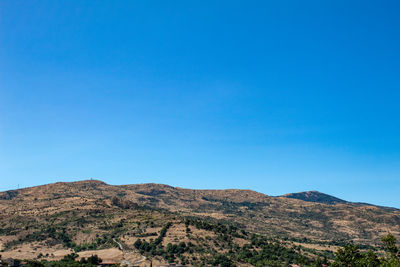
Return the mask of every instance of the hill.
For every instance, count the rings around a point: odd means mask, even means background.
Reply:
[[[212,265],[217,261],[230,260],[245,266],[250,262],[257,262],[258,253],[265,253],[264,248],[273,248],[284,256],[276,260],[280,262],[290,261],[295,262],[305,256],[324,256],[329,257],[338,245],[351,241],[368,246],[379,244],[379,239],[389,231],[398,238],[400,234],[400,210],[346,202],[331,204],[306,201],[285,197],[273,197],[249,190],[196,190],[179,188],[157,184],[144,184],[113,186],[100,181],[89,180],[70,183],[58,183],[4,192],[0,192],[0,246],[2,257],[39,258],[57,259],[73,251],[79,252],[81,256],[93,250],[106,260],[131,263],[152,260],[160,262],[177,261],[196,265],[207,264]],[[263,260],[268,259],[264,254]]]
[[[343,204],[348,202],[346,201],[333,196],[316,191],[305,191],[307,192],[292,193],[286,194],[282,196],[288,198],[297,199],[305,201],[321,203],[328,204],[336,204],[341,203]]]

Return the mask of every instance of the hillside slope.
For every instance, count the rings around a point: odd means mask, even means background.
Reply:
[[[358,243],[370,244],[378,241],[383,234],[389,230],[398,236],[400,232],[400,210],[355,203],[339,203],[335,205],[305,201],[283,197],[272,197],[250,190],[196,190],[177,188],[155,184],[139,184],[120,186],[130,192],[141,195],[138,200],[142,201],[148,205],[186,214],[211,217],[222,220],[234,222],[250,231],[282,237],[308,238],[317,240],[344,241],[351,240]]]
[[[292,193],[286,194],[281,196],[283,197],[302,200],[304,201],[321,203],[328,204],[336,204],[341,203],[343,204],[348,202],[346,201],[333,196],[316,191],[305,191],[307,192]]]
[[[400,210],[367,205],[348,203],[326,204],[282,197],[273,197],[249,190],[196,190],[179,188],[157,184],[145,184],[114,186],[98,181],[91,180],[68,183],[58,183],[4,192],[0,192],[0,249],[7,251],[31,251],[46,246],[49,250],[49,254],[57,255],[56,250],[68,248],[77,250],[102,249],[116,247],[115,239],[120,241],[128,248],[134,249],[134,244],[140,237],[149,241],[156,238],[165,224],[171,221],[174,225],[167,230],[165,245],[182,241],[203,244],[205,235],[217,242],[218,235],[200,231],[212,231],[208,229],[193,230],[192,239],[188,239],[184,222],[189,218],[203,220],[217,224],[229,225],[243,231],[296,242],[310,243],[330,246],[344,242],[352,241],[367,245],[378,244],[379,239],[389,231],[399,238],[400,234]],[[244,236],[235,233],[231,239],[238,244],[249,242]],[[213,248],[211,244],[203,246]],[[202,257],[199,253],[198,260]]]

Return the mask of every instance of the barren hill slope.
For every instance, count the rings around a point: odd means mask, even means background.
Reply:
[[[398,236],[400,235],[400,211],[395,209],[341,202],[334,205],[328,204],[304,201],[285,197],[273,197],[249,190],[196,190],[179,188],[157,184],[145,184],[114,186],[106,184],[100,181],[89,180],[71,183],[57,183],[0,193],[0,209],[2,230],[11,228],[17,231],[19,227],[24,229],[33,222],[40,222],[40,218],[47,216],[55,216],[61,219],[71,213],[80,213],[84,211],[111,216],[118,211],[115,207],[150,213],[172,212],[180,216],[200,216],[234,223],[245,230],[283,238],[305,238],[322,241],[353,241],[365,244],[375,243],[381,236],[389,231]],[[99,227],[96,218],[90,218],[97,225],[93,227]]]
[[[347,241],[351,240],[359,243],[370,244],[379,240],[382,235],[390,231],[396,235],[400,235],[400,210],[356,203],[340,202],[334,205],[323,203],[306,201],[284,197],[273,197],[249,190],[195,190],[178,188],[162,185],[150,184],[120,186],[130,192],[142,195],[141,199],[150,206],[163,208],[183,214],[187,214],[212,217],[218,219],[235,222],[250,231],[283,237],[309,238],[319,240],[340,241]]]

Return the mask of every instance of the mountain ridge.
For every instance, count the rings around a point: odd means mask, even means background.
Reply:
[[[252,234],[268,238],[274,238],[295,245],[309,246],[310,249],[320,248],[321,252],[332,251],[337,245],[352,242],[367,246],[379,245],[381,236],[389,232],[400,238],[400,210],[349,202],[333,204],[306,201],[282,196],[270,196],[251,190],[230,189],[222,190],[204,190],[188,189],[153,183],[122,185],[110,185],[98,180],[86,180],[75,182],[61,182],[14,190],[0,192],[0,251],[19,257],[32,257],[32,252],[40,248],[48,254],[57,254],[59,249],[66,253],[71,250],[108,249],[116,244],[115,240],[134,251],[135,242],[141,239],[149,243],[158,232],[164,232],[166,241],[157,241],[165,247],[170,243],[183,242],[191,242],[203,247],[217,249],[216,245],[232,240],[242,247],[248,241]],[[214,232],[228,229],[236,229],[231,237],[221,237],[225,232]],[[196,224],[197,230],[184,225],[188,220],[192,228]],[[208,241],[203,240],[205,236],[209,236]]]
[[[315,190],[310,190],[312,191],[306,191],[295,193],[291,193],[285,194],[280,197],[283,197],[297,199],[305,201],[322,203],[329,204],[350,203],[350,202],[336,197],[331,195],[320,192]]]
[[[251,189],[225,188],[227,189],[193,189],[177,186],[172,186],[167,184],[157,183],[144,183],[130,184],[112,185],[100,180],[94,179],[88,179],[86,180],[81,180],[69,182],[57,182],[40,185],[32,186],[16,189],[11,189],[0,191],[0,198],[6,194],[11,194],[9,195],[17,194],[18,191],[30,188],[34,188],[43,186],[60,185],[64,184],[101,185],[113,186],[126,187],[133,187],[131,186],[140,187],[142,186],[147,187],[159,187],[172,188],[180,190],[186,190],[210,192],[250,192],[254,194],[258,194],[263,195],[269,197],[273,197],[282,198],[280,197],[295,199],[310,202],[322,203],[327,204],[338,204],[343,203],[354,204],[367,205],[385,208],[394,209],[400,210],[400,208],[388,206],[379,205],[371,203],[349,201],[341,199],[332,195],[328,194],[315,190],[311,190],[299,192],[294,192],[276,196],[270,195]]]
[[[3,202],[17,200],[22,201],[32,199],[32,195],[37,195],[33,198],[40,199],[40,195],[47,195],[46,199],[66,199],[70,194],[98,201],[105,198],[117,197],[124,201],[153,208],[162,209],[182,214],[211,217],[233,221],[240,224],[247,225],[248,230],[260,231],[266,234],[288,234],[299,231],[294,225],[298,224],[299,228],[309,232],[313,237],[327,238],[326,230],[323,226],[334,229],[333,224],[343,228],[338,221],[336,214],[340,213],[342,217],[347,216],[352,217],[354,212],[360,215],[360,222],[367,226],[369,220],[373,220],[373,213],[379,212],[387,215],[394,222],[400,220],[397,216],[400,210],[394,208],[349,202],[345,201],[333,204],[314,201],[307,201],[286,196],[269,196],[253,190],[227,189],[205,189],[188,189],[161,184],[151,183],[120,185],[110,185],[100,180],[84,180],[75,182],[60,182],[14,190],[0,192],[0,198]],[[311,227],[314,231],[310,231],[306,225],[321,226],[315,228]],[[280,228],[280,224],[287,224],[287,229]],[[322,195],[337,199],[336,197],[317,192]],[[349,219],[346,224],[351,225],[355,222]],[[367,213],[371,218],[364,218]],[[391,212],[395,212],[396,216],[392,216]],[[270,227],[266,227],[268,221]],[[357,228],[363,228],[359,224]],[[345,226],[352,228],[356,226]],[[30,192],[28,195],[23,192]]]

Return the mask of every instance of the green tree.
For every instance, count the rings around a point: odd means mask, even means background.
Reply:
[[[335,254],[336,258],[332,266],[337,267],[355,267],[362,266],[361,264],[360,266],[360,261],[362,258],[362,256],[358,248],[354,244],[351,244],[347,245],[343,248],[338,249],[338,250]]]
[[[103,260],[96,255],[93,255],[87,259],[87,262],[90,264],[95,265],[99,265],[102,261]]]
[[[371,267],[375,267],[380,266],[381,261],[380,260],[378,256],[374,251],[370,250],[368,252],[362,255],[363,257],[359,260],[360,266]]]
[[[389,234],[385,236],[381,239],[384,244],[385,250],[391,254],[391,256],[395,257],[398,256],[399,249],[397,248],[396,243],[396,239],[390,232]]]

